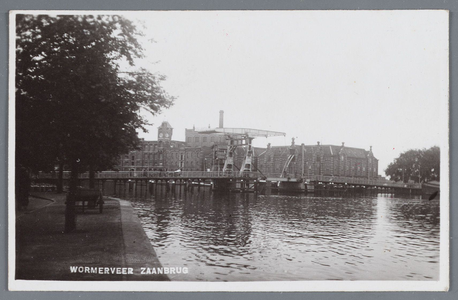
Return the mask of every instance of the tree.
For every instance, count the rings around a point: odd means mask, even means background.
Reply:
[[[403,153],[391,163],[389,165],[385,171],[385,174],[390,177],[390,180],[398,181],[402,181],[406,183],[410,180],[417,182],[425,182],[435,180],[440,180],[440,147],[434,146],[429,149],[415,150],[409,150]]]
[[[76,228],[74,200],[77,186],[77,173],[82,167],[95,169],[111,165],[115,159],[138,145],[137,129],[144,129],[149,123],[140,113],[142,108],[153,115],[173,104],[174,99],[163,90],[160,83],[166,78],[143,69],[126,72],[126,67],[135,68],[135,60],[144,56],[142,47],[138,40],[141,34],[131,21],[116,15],[63,15],[59,16],[37,15],[17,15],[16,22],[16,142],[16,158],[17,166],[24,166],[30,170],[35,171],[53,168],[56,163],[69,165],[71,172],[70,190],[66,210],[66,231],[72,231]]]

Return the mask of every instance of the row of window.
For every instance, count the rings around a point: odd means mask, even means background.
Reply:
[[[168,152],[170,153],[166,153],[166,156],[169,158],[178,158],[179,156],[182,161],[185,157],[185,154],[183,153],[174,152],[172,153]],[[186,152],[186,158],[190,158],[199,157],[199,153],[195,152]],[[154,156],[151,154],[146,154],[145,159],[152,159]],[[159,152],[159,156],[155,158],[157,158],[162,161],[163,155],[164,154],[160,153]],[[133,155],[132,154],[131,160],[134,161],[136,157]],[[125,160],[128,159],[128,156],[125,156]]]
[[[186,141],[189,143],[192,143],[193,141],[198,143],[199,142],[204,142],[204,143],[209,141],[212,142],[224,142],[224,137],[217,137],[213,136],[209,137],[203,136],[205,137],[201,137],[195,136],[197,137],[187,137]]]

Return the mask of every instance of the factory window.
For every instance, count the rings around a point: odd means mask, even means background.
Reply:
[[[211,142],[214,142],[215,140],[214,136],[213,138],[212,136],[210,139]]]
[[[200,141],[199,137],[195,137],[195,142],[199,142]]]
[[[192,140],[192,138],[191,137],[187,137],[187,142],[191,142]]]
[[[203,142],[207,142],[207,137],[203,137]]]

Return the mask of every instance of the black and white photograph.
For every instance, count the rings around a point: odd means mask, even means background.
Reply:
[[[449,283],[449,11],[445,10],[323,10],[95,11],[11,11],[10,18],[8,220],[8,289],[22,291],[448,291]]]

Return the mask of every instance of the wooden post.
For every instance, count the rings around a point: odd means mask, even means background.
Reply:
[[[134,193],[134,197],[137,198],[137,180],[136,178],[133,184]]]
[[[266,181],[266,185],[265,187],[266,195],[270,195],[271,193],[271,183],[272,185],[271,181],[267,180]]]

